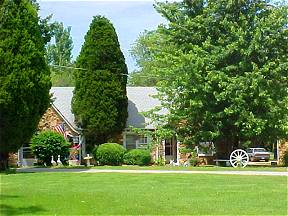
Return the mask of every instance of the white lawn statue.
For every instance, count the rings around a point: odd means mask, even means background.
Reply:
[[[90,163],[90,161],[92,158],[88,153],[86,157],[84,157],[84,160],[86,160],[86,163],[87,167],[91,166]]]
[[[52,166],[56,166],[58,164],[54,161],[54,157],[52,156],[51,162]]]
[[[188,160],[186,161],[185,161],[183,165],[184,167],[188,167],[190,164]]]
[[[179,166],[180,164],[178,160],[178,162],[174,162],[174,160],[170,160],[170,163],[168,163],[172,166]]]
[[[63,165],[60,159],[60,155],[58,155],[57,164],[58,166],[62,166]]]

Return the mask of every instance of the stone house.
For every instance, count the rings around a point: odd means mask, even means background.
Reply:
[[[74,120],[74,116],[71,111],[71,101],[73,94],[73,88],[67,87],[63,88],[59,88],[51,88],[50,92],[53,96],[52,97],[52,103],[45,113],[42,117],[39,123],[38,128],[39,131],[52,130],[59,125],[63,124],[66,134],[69,134],[68,139],[71,145],[77,145],[79,144],[84,146],[84,138],[81,134],[80,129],[76,125]],[[29,147],[29,143],[25,143],[18,151],[18,164],[24,166],[34,165],[32,164],[37,161],[31,152]],[[81,152],[84,148],[80,148],[80,155],[86,152]]]
[[[151,131],[155,130],[155,128],[148,118],[144,117],[142,113],[160,105],[160,101],[153,97],[157,92],[155,88],[151,87],[127,87],[128,107],[128,116],[125,130],[124,130],[120,139],[119,140],[126,149],[131,149],[140,148],[151,143],[151,138],[143,135],[138,135],[130,129],[131,127],[140,128]],[[82,158],[86,156],[85,139],[81,133],[81,129],[76,126],[74,116],[71,110],[71,104],[74,87],[52,87],[50,91],[52,95],[52,102],[51,106],[42,117],[38,126],[39,131],[46,130],[52,130],[58,125],[64,123],[66,132],[70,134],[74,144],[80,144],[81,147],[79,153]],[[161,144],[155,151],[153,155],[154,159],[162,156],[168,163],[170,160],[179,161],[180,157],[179,148],[179,144],[174,137],[173,139],[163,140]],[[23,166],[32,165],[36,160],[32,154],[28,144],[24,144],[22,148],[18,152],[18,164]]]
[[[152,131],[156,130],[155,126],[151,123],[150,119],[143,116],[142,112],[144,112],[161,105],[160,101],[152,96],[157,94],[156,88],[152,87],[127,87],[128,107],[128,118],[126,124],[126,128],[123,132],[119,140],[127,150],[131,149],[140,148],[151,143],[151,137],[137,134],[131,130],[131,127],[145,129],[143,130]],[[78,153],[80,159],[86,156],[86,152],[85,143],[85,138],[81,133],[81,129],[76,126],[74,116],[71,110],[71,102],[72,100],[74,87],[52,87],[50,91],[52,95],[53,102],[41,119],[38,127],[40,131],[45,130],[52,130],[58,125],[64,123],[66,132],[70,135],[70,139],[71,145],[76,145],[81,146]],[[168,164],[172,159],[175,163],[187,161],[187,155],[179,150],[183,147],[175,137],[162,140],[153,151],[153,159],[163,158]],[[201,164],[209,164],[213,163],[214,156],[215,152],[213,148],[213,143],[206,142],[198,144],[204,148],[197,148],[197,153]],[[29,144],[24,144],[22,148],[18,152],[18,165],[31,165],[36,161],[29,148]],[[281,149],[287,148],[287,143],[281,144]],[[283,153],[282,149],[279,153],[280,159]],[[166,113],[163,109],[161,112]],[[206,152],[202,150],[206,148]]]

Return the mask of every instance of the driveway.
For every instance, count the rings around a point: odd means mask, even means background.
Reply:
[[[61,169],[49,168],[18,168],[17,171],[19,173],[50,172],[56,172],[87,173],[129,173],[150,174],[209,174],[230,175],[245,175],[278,176],[288,176],[288,172],[255,171],[244,171],[246,170],[240,171],[194,171],[172,170],[125,170],[103,169],[73,169],[75,168],[70,169],[60,168]]]

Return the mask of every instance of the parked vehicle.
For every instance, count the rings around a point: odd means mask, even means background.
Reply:
[[[263,148],[248,148],[247,151],[250,161],[256,161],[265,160],[266,162],[269,161],[270,157],[270,153],[266,150]]]

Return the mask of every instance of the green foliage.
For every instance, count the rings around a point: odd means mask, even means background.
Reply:
[[[73,69],[67,68],[61,68],[51,67],[51,78],[52,86],[63,87],[74,87],[74,80],[73,73]],[[72,67],[74,66],[72,65],[71,65]]]
[[[64,86],[62,87],[70,86],[74,86],[73,69],[68,67],[74,67],[72,61],[72,56],[73,42],[71,36],[71,26],[65,28],[62,22],[53,22],[53,34],[54,34],[53,38],[54,40],[47,45],[46,52],[47,52],[46,57],[49,65],[51,65],[51,80],[53,86]]]
[[[193,152],[193,149],[192,149],[188,147],[181,147],[179,150],[180,153],[183,154],[187,154]]]
[[[166,162],[164,157],[163,156],[159,156],[159,157],[155,159],[154,164],[158,166],[165,166]]]
[[[200,161],[199,160],[199,159],[196,152],[194,151],[192,151],[190,157],[189,155],[189,159],[187,160],[189,160],[189,164],[192,166],[198,166]]]
[[[33,154],[35,154],[38,159],[44,163],[48,164],[46,165],[51,165],[51,159],[53,155],[55,161],[57,161],[58,155],[60,155],[60,158],[63,163],[65,157],[66,159],[69,154],[69,149],[70,143],[69,143],[65,140],[63,136],[58,133],[50,131],[45,131],[43,132],[42,132],[38,135],[34,136],[31,141],[31,147]]]
[[[71,33],[71,27],[64,28],[64,27],[63,23],[55,22],[53,31],[54,35],[54,43],[49,43],[47,46],[47,60],[49,64],[63,66],[67,66],[71,64],[72,55],[73,43],[70,33]]]
[[[131,165],[147,166],[148,165],[151,163],[151,158],[150,151],[141,149],[134,149],[132,150],[131,150],[124,155],[124,164]]]
[[[75,72],[75,89],[72,104],[72,108],[79,126],[83,129],[88,144],[98,144],[106,142],[110,139],[120,134],[125,127],[128,114],[127,109],[128,102],[126,94],[127,72],[127,68],[124,57],[121,51],[115,29],[108,19],[100,16],[95,16],[85,37],[85,41],[83,45],[79,56],[76,61],[76,68],[82,68]]]
[[[231,1],[227,0],[215,1],[187,1],[172,3],[156,3],[156,10],[168,20],[168,25],[158,27],[157,32],[161,39],[160,43],[149,44],[150,59],[144,61],[158,77],[163,79],[157,83],[159,92],[158,97],[162,101],[162,106],[169,111],[167,115],[162,116],[152,113],[151,117],[156,122],[168,123],[174,127],[170,128],[176,132],[180,141],[193,145],[202,141],[212,141],[217,145],[227,146],[226,153],[244,144],[255,145],[262,145],[288,136],[288,95],[287,90],[288,58],[287,3],[282,5],[276,4],[270,5],[268,1],[261,0],[245,1]]]
[[[98,161],[100,165],[111,165],[115,166],[120,165],[123,163],[123,157],[125,153],[126,149],[125,151],[124,147],[116,143],[104,143],[106,144],[102,144],[93,151],[94,154],[94,158]]]
[[[156,86],[157,82],[158,82],[163,79],[157,75],[154,70],[153,67],[152,59],[153,61],[153,53],[157,52],[158,46],[159,48],[162,41],[159,34],[155,31],[146,31],[140,35],[132,46],[132,48],[130,52],[132,56],[136,61],[136,63],[138,67],[138,69],[132,72],[129,77],[128,81],[128,85],[131,86]],[[154,45],[157,44],[157,46]]]
[[[44,58],[45,50],[41,29],[38,23],[39,21],[37,14],[37,10],[31,5],[30,1],[22,0],[5,0],[0,10],[0,101],[0,153],[16,152],[22,144],[29,141],[37,128],[38,122],[50,104],[50,99],[49,90],[51,86],[49,69]]]

